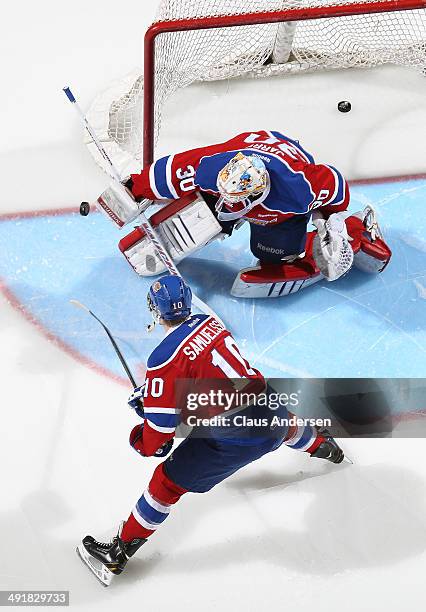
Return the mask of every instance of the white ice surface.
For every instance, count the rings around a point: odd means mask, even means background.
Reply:
[[[375,610],[390,612],[425,609],[425,444],[423,440],[346,441],[345,447],[356,465],[330,466],[285,449],[251,466],[209,494],[188,496],[174,509],[170,519],[130,565],[128,573],[108,590],[103,590],[75,556],[74,548],[83,535],[109,536],[140,495],[156,462],[141,459],[127,447],[127,433],[135,421],[124,406],[126,389],[80,365],[49,342],[1,298],[0,333],[1,359],[1,422],[0,589],[70,589],[72,609],[107,611],[121,609],[278,610],[328,612]],[[83,199],[93,199],[105,182],[80,144],[80,128],[60,89],[71,83],[85,107],[101,87],[139,63],[143,30],[155,11],[155,3],[124,0],[117,4],[96,0],[65,3],[25,0],[3,6],[0,52],[3,59],[2,71],[0,165],[2,169],[1,212],[74,206]],[[193,87],[170,103],[158,152],[180,149],[224,138],[243,129],[278,128],[298,138],[321,159],[337,165],[351,178],[424,172],[425,146],[425,81],[416,75],[392,69],[379,71],[227,83]],[[335,106],[340,99],[351,99],[354,109],[349,115],[338,114]]]

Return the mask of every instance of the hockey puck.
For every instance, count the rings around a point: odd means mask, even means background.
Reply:
[[[90,204],[87,202],[82,202],[80,206],[80,215],[84,216],[88,216],[88,215],[90,211]]]
[[[348,101],[340,101],[338,104],[338,110],[343,113],[346,113],[350,111],[352,107],[351,103]]]

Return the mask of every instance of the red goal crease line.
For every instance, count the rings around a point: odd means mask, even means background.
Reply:
[[[23,316],[26,321],[33,325],[40,334],[49,342],[61,350],[66,354],[82,365],[88,368],[98,374],[116,382],[122,386],[129,387],[128,379],[118,375],[81,353],[48,329],[19,299],[0,277],[0,292],[11,306]]]

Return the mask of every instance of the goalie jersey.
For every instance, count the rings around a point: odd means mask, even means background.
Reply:
[[[164,443],[173,438],[180,419],[180,410],[176,387],[176,382],[180,379],[204,380],[237,378],[252,379],[264,388],[265,382],[259,371],[251,368],[249,364],[241,355],[233,337],[221,322],[210,316],[197,314],[190,317],[183,323],[170,331],[148,358],[145,383],[144,406],[145,420],[143,434],[143,449],[145,456],[153,455]]]
[[[316,164],[314,159],[298,142],[276,131],[260,131],[243,133],[224,143],[213,145],[163,157],[144,169],[140,174],[131,176],[133,182],[132,191],[135,198],[146,198],[152,200],[174,200],[197,190],[219,196],[217,182],[218,174],[233,157],[239,152],[260,157],[265,164],[270,177],[270,184],[257,205],[248,212],[245,217],[249,222],[262,225],[278,224],[295,215],[308,214],[315,208],[321,208],[325,217],[335,212],[346,210],[349,202],[349,193],[347,183],[338,170],[331,166],[322,164]],[[226,208],[231,212],[237,212],[243,203],[234,204],[226,203]]]

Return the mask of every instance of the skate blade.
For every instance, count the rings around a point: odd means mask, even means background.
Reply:
[[[353,460],[349,458],[349,457],[345,455],[344,460],[344,462],[346,462],[352,465],[354,465],[354,464]]]
[[[80,544],[76,549],[77,554],[86,566],[88,567],[98,580],[104,587],[108,587],[111,583],[114,576],[114,574],[99,561],[90,555],[85,548],[83,544]]]

